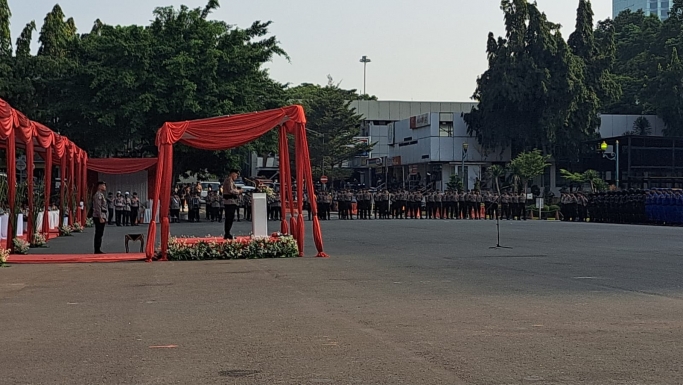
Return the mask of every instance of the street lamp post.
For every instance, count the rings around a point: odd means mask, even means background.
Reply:
[[[607,153],[608,144],[604,141],[601,143],[600,148],[603,153],[603,158],[616,162],[616,173],[615,180],[617,189],[619,188],[620,182],[619,177],[620,179],[619,170],[620,165],[619,158],[619,140],[616,140],[615,148],[615,152]]]
[[[362,56],[362,59],[361,57],[360,62],[364,64],[364,70],[363,91],[364,95],[367,95],[366,88],[366,71],[367,63],[369,63],[372,61],[366,56]]]
[[[461,182],[463,190],[464,191],[466,190],[465,185],[465,160],[467,156],[468,148],[468,143],[464,142],[462,145],[462,157],[461,161],[462,161],[461,171],[462,173],[461,178]]]

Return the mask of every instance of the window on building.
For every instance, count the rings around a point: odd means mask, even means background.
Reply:
[[[440,122],[439,127],[439,136],[442,137],[452,137],[453,135],[453,122]]]
[[[650,5],[650,9],[653,10],[658,10],[658,3],[656,2],[651,2]]]
[[[668,10],[670,8],[670,4],[669,1],[662,1],[661,4],[661,8],[664,8],[662,9]]]
[[[662,10],[661,13],[661,17],[665,18],[669,16],[668,15],[669,11],[667,10]]]

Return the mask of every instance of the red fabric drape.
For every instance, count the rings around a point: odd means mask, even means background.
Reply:
[[[4,100],[0,99],[0,139],[4,140],[7,139],[14,130],[16,118],[16,113],[14,109]]]
[[[88,160],[88,169],[102,173],[109,174],[129,174],[149,169],[157,165],[158,159],[156,158],[103,158],[101,159],[93,158]]]
[[[302,106],[290,106],[284,108],[238,115],[164,124],[157,133],[156,143],[159,148],[159,154],[152,216],[156,217],[157,201],[160,205],[161,235],[161,244],[162,260],[166,257],[170,231],[168,217],[172,177],[173,151],[172,145],[178,142],[194,147],[207,150],[222,150],[241,146],[258,138],[277,126],[284,126],[284,133],[294,134],[297,140],[297,182],[299,198],[297,212],[297,233],[291,232],[296,235],[300,253],[303,253],[303,215],[300,215],[303,210],[302,198],[305,172],[306,167],[310,171],[310,162],[308,158],[308,151],[299,154],[302,145],[307,145],[305,129],[305,115]],[[156,234],[156,225],[153,220],[149,228],[146,253],[149,261],[153,257]],[[314,242],[320,246],[318,255],[323,257],[322,238]],[[285,188],[289,182],[283,175],[281,183]],[[314,231],[314,236],[322,237],[318,227],[318,231]],[[289,164],[285,163],[285,167],[289,170]]]
[[[54,132],[45,126],[39,123],[34,122],[34,136],[39,146],[46,149],[54,146],[55,142],[55,136]]]
[[[279,166],[280,174],[280,187],[281,209],[281,232],[285,234],[289,233],[287,221],[287,202],[288,194],[287,194],[289,182],[285,180],[286,170],[289,163],[289,151],[287,139],[287,133],[284,127],[279,127],[279,144],[280,162]]]
[[[60,216],[58,225],[60,228],[63,224],[63,221],[66,214],[65,208],[66,204],[65,197],[66,183],[67,157],[65,153],[62,154],[64,155],[60,157],[60,207],[59,205],[60,212]]]
[[[15,206],[16,182],[16,168],[15,135],[15,131],[12,129],[7,137],[6,156],[8,189],[8,203],[10,210],[10,214],[15,216],[18,214],[13,212]],[[8,223],[6,248],[11,250],[13,247],[13,232],[12,219]]]
[[[82,155],[80,150],[75,151],[74,158],[74,168],[75,172],[74,177],[75,194],[74,195],[75,201],[74,203],[76,206],[74,223],[77,222],[84,224],[81,220],[82,217],[81,212],[84,211],[80,209],[80,204],[83,200],[82,181]]]
[[[45,163],[45,200],[43,222],[43,233],[47,239],[50,230],[49,225],[49,213],[51,192],[52,170],[52,165],[53,149],[51,146],[46,148]]]
[[[87,220],[87,216],[88,208],[87,204],[86,204],[89,192],[87,182],[87,165],[89,161],[86,151],[82,151],[82,160],[81,179],[81,183],[82,199],[84,203],[84,208],[81,213],[81,223],[85,224]]]
[[[31,137],[28,141],[26,145],[26,154],[28,195],[28,215],[32,216],[35,210],[39,209],[34,206],[34,182],[33,178],[34,174],[34,147],[33,138]],[[33,244],[34,235],[35,231],[34,227],[35,225],[29,217],[27,228],[28,241]]]
[[[66,145],[67,139],[64,137],[59,135],[55,135],[54,152],[54,156],[55,154],[58,159],[62,159],[64,157],[66,150]],[[60,178],[63,180],[63,176]]]
[[[25,150],[27,178],[28,211],[30,216],[34,211],[33,197],[34,187],[33,178],[34,168],[34,145],[33,141],[34,133],[34,123],[21,113],[16,111],[16,125],[15,130],[17,134],[17,138],[25,144]],[[27,227],[28,241],[32,243],[34,236],[34,225],[31,220],[27,220]]]
[[[75,182],[75,149],[72,142],[69,142],[68,149],[68,170],[67,179],[69,188],[68,191],[69,195],[67,200],[68,204],[68,222],[71,227],[74,223],[74,214],[73,210],[74,204],[74,196],[73,192],[76,185]]]
[[[68,184],[85,186],[83,178],[74,171],[74,164],[80,164],[80,169],[85,170],[88,155],[66,138],[56,134],[44,125],[30,120],[20,112],[15,110],[5,101],[0,98],[0,140],[4,140],[6,149],[8,182],[8,186],[16,186],[16,141],[19,140],[25,144],[27,163],[29,196],[32,197],[33,187],[33,172],[36,144],[45,150],[46,171],[45,201],[46,211],[44,217],[45,232],[49,231],[49,219],[47,215],[47,207],[49,209],[52,179],[51,170],[53,160],[58,159],[60,163],[62,202],[66,201],[64,195]],[[8,203],[12,208],[17,196],[14,188],[10,188],[8,194]],[[7,247],[12,249],[12,227],[10,224],[8,231]],[[29,221],[28,236],[33,237],[35,230]],[[28,199],[31,213],[39,208],[33,207],[33,199]],[[85,187],[80,190],[79,196],[84,197]],[[77,154],[81,154],[79,160],[74,159]]]

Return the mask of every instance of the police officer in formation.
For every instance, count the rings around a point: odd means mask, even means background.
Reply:
[[[316,199],[318,211],[318,218],[321,220],[330,220],[330,215],[332,208],[333,199],[332,194],[326,191],[316,193]]]
[[[620,191],[600,192],[586,197],[581,194],[563,194],[561,201],[564,220],[575,221],[585,220],[586,215],[591,221],[603,223],[638,224],[651,223],[665,225],[683,225],[683,191],[679,189],[661,189],[639,190],[631,189]],[[585,205],[587,212],[582,218],[581,210],[584,205],[580,202],[576,202],[576,198],[588,200]]]
[[[525,194],[506,193],[499,197],[497,193],[474,191],[436,191],[432,190],[422,191],[409,191],[400,189],[391,192],[386,189],[372,193],[365,188],[357,191],[343,190],[332,192],[317,192],[316,197],[319,207],[319,219],[329,219],[330,210],[326,206],[331,203],[331,206],[338,205],[339,219],[349,220],[354,219],[443,219],[494,219],[498,217],[509,219],[526,220],[525,212],[526,198]]]

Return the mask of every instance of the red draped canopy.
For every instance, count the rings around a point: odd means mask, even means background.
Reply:
[[[68,185],[76,189],[78,196],[69,198],[85,201],[86,184],[85,173],[88,161],[87,153],[65,137],[57,134],[45,126],[29,119],[24,115],[10,106],[5,100],[0,99],[0,141],[4,143],[6,151],[7,179],[9,188],[8,195],[8,204],[11,210],[14,206],[17,191],[10,186],[16,186],[16,144],[24,147],[26,151],[27,165],[28,195],[33,197],[33,170],[34,154],[36,150],[42,153],[46,163],[45,168],[45,209],[46,214],[50,204],[50,190],[52,179],[51,171],[52,161],[56,159],[60,161],[62,187]],[[86,210],[76,213],[69,210],[70,224],[74,221],[73,214],[79,214],[77,220],[84,224],[86,219]],[[12,232],[11,221],[8,229],[7,248],[12,248]],[[49,230],[48,215],[43,216],[43,230],[46,234]],[[31,241],[34,234],[33,224],[29,220],[28,235]],[[38,209],[33,207],[33,200],[29,198],[29,212]],[[63,201],[65,188],[61,188]]]
[[[157,131],[156,144],[159,149],[158,168],[156,176],[155,190],[153,195],[152,218],[156,218],[158,206],[160,211],[161,227],[161,246],[162,260],[166,260],[170,228],[169,220],[170,194],[172,186],[173,144],[179,142],[196,148],[208,150],[223,150],[241,146],[257,139],[274,128],[280,127],[280,171],[281,177],[280,192],[282,202],[294,202],[291,181],[288,140],[287,133],[295,137],[295,145],[297,180],[297,206],[293,209],[289,227],[286,220],[287,203],[282,205],[282,218],[281,229],[283,233],[288,233],[291,226],[291,233],[297,241],[300,255],[304,254],[304,238],[303,194],[305,186],[311,197],[314,190],[308,145],[306,137],[306,120],[303,107],[295,105],[282,108],[252,113],[180,122],[166,123]],[[319,257],[325,257],[320,226],[317,216],[316,199],[310,199],[313,221],[313,236]],[[149,227],[146,251],[148,262],[153,257],[156,234],[156,223],[152,221]]]
[[[116,174],[130,174],[149,169],[157,165],[157,158],[90,158],[87,167],[90,170],[101,173],[118,175]]]

